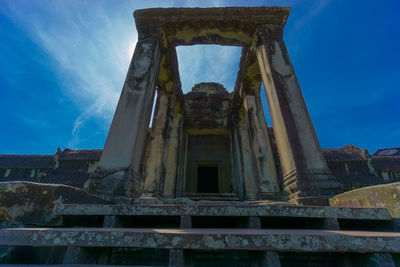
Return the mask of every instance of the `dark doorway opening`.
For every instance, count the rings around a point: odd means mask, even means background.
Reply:
[[[198,188],[198,193],[217,193],[219,192],[218,187],[218,167],[216,166],[198,166],[198,171],[197,175],[198,181],[197,190]]]

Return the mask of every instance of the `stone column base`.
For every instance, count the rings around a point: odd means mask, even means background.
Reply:
[[[134,174],[130,169],[126,168],[123,169],[119,168],[106,168],[98,167],[95,171],[85,183],[84,187],[88,192],[93,194],[100,195],[108,199],[128,198],[132,198],[137,197],[140,193],[140,177]]]
[[[298,197],[296,193],[296,195],[296,196],[291,197],[291,195],[289,197],[289,203],[298,205],[303,206],[329,206],[329,197],[324,196],[320,196],[302,197]],[[295,194],[291,194],[293,195],[295,195]]]
[[[282,201],[284,200],[284,196],[279,192],[259,192],[259,199],[262,200]]]

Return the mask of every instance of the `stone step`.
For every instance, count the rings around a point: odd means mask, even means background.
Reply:
[[[79,247],[126,247],[149,248],[180,249],[189,249],[196,250],[200,249],[245,250],[259,250],[313,252],[355,252],[359,253],[370,252],[381,252],[400,253],[400,233],[390,232],[348,231],[332,230],[308,230],[256,229],[180,229],[106,228],[6,228],[0,230],[0,246],[23,246],[56,247],[72,246]]]
[[[151,216],[248,216],[271,217],[292,217],[315,218],[351,219],[358,220],[391,220],[392,218],[388,210],[384,208],[355,208],[333,207],[302,206],[286,205],[266,205],[244,204],[218,204],[209,205],[205,204],[197,205],[166,204],[138,205],[115,205],[93,204],[57,204],[54,209],[55,215],[101,215],[142,216],[146,215]]]

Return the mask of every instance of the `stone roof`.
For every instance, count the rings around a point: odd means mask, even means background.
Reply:
[[[54,168],[55,164],[54,155],[0,155],[0,168],[5,169],[11,168],[20,169],[30,169],[34,168],[39,169],[47,169]]]
[[[3,169],[50,169],[55,167],[55,155],[0,155],[0,168]],[[101,154],[103,150],[101,149],[75,150],[72,150],[67,148],[62,151],[59,148],[56,154],[59,156],[59,159],[69,161],[99,161]]]
[[[50,169],[55,167],[55,162],[54,155],[0,155],[0,168],[3,169],[11,168],[22,169]],[[368,152],[352,145],[348,145],[339,149],[322,149],[324,156],[327,161],[361,161],[366,160],[368,156]],[[62,151],[59,149],[57,153],[62,160],[81,161],[99,161],[103,150],[101,149],[73,150],[67,148]],[[378,151],[384,151],[387,149],[380,149],[377,151],[371,156],[373,165],[376,170],[400,170],[400,156],[381,156],[377,155]]]
[[[372,156],[372,163],[374,168],[379,171],[396,171],[400,170],[400,156]]]
[[[228,92],[227,90],[222,84],[214,82],[202,82],[194,85],[191,90],[193,92],[205,92],[209,94],[213,93],[216,94],[228,94]]]
[[[393,147],[395,148],[389,148],[379,149],[372,155],[375,156],[400,156],[400,147]]]
[[[62,151],[58,148],[57,155],[63,160],[70,160],[91,161],[96,161],[100,160],[100,157],[103,150],[101,149],[93,149],[77,150],[73,150],[66,148]]]
[[[367,150],[362,150],[359,148],[353,145],[346,145],[345,147],[338,149],[323,149],[323,153],[326,160],[331,161],[335,160],[338,161],[361,161],[366,160],[369,155]]]
[[[66,184],[68,185],[82,188],[87,180],[90,176],[90,173],[74,170],[67,171],[63,170],[65,171],[59,171],[51,173],[48,174],[40,178],[40,182],[42,183],[59,184]]]

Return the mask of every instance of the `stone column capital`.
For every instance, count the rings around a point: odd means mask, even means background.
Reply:
[[[255,36],[256,45],[258,46],[265,42],[265,41],[273,39],[274,40],[278,40],[283,39],[283,25],[270,24],[266,25],[260,26],[256,29]]]
[[[149,23],[147,24],[142,24],[136,25],[138,33],[138,40],[153,39],[157,40],[161,40],[162,39],[164,30],[162,25],[158,24],[155,24]]]

